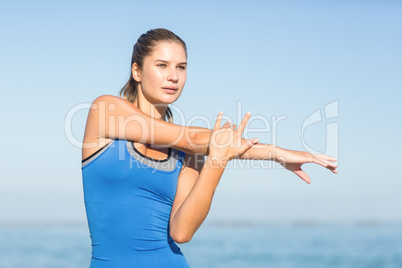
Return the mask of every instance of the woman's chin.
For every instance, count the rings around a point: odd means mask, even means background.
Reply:
[[[158,101],[155,103],[153,104],[155,105],[159,105],[163,106],[166,105],[166,106],[175,102],[175,100],[176,102],[178,98],[166,98],[162,99]]]
[[[168,104],[175,103],[173,102],[177,101],[180,96],[180,93],[178,93],[173,95],[174,94],[164,95],[161,99],[161,103]]]

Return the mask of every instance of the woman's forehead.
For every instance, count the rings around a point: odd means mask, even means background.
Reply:
[[[150,56],[153,60],[157,60],[159,59],[167,61],[173,61],[186,62],[187,58],[187,56],[183,46],[181,44],[174,42],[159,42],[154,48]]]

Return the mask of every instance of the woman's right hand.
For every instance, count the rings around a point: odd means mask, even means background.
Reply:
[[[211,138],[209,144],[209,153],[208,155],[214,163],[226,164],[229,161],[241,155],[249,149],[258,142],[258,139],[256,138],[249,140],[242,139],[242,135],[250,117],[249,111],[244,117],[238,127],[234,124],[231,125],[230,122],[226,122],[221,128],[221,120],[224,113],[220,112],[216,120],[215,125],[212,131]]]
[[[332,162],[337,162],[337,159],[330,156],[325,155],[321,154],[312,154],[308,152],[300,151],[289,150],[277,147],[277,155],[275,161],[279,163],[288,170],[294,173],[310,185],[311,180],[307,174],[301,168],[303,164],[310,163],[314,163],[322,166],[326,168],[334,173],[338,173],[337,169],[337,164]]]

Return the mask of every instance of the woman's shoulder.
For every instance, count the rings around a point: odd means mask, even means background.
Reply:
[[[123,102],[128,102],[128,101],[118,96],[110,95],[101,95],[97,97],[96,97],[92,103],[92,104],[109,103],[116,103],[120,102],[125,103]]]
[[[127,113],[133,113],[133,109],[137,111],[139,111],[139,109],[131,102],[122,97],[118,96],[110,95],[102,95],[98,97],[92,102],[91,109],[97,110],[98,109],[106,109],[105,112],[114,114],[118,107],[119,109],[120,107],[119,112],[117,112],[118,116],[120,111],[123,115],[127,115]]]
[[[84,134],[82,148],[82,159],[86,159],[95,152],[100,149],[107,144],[111,143],[115,138],[111,138],[107,137],[100,132],[102,123],[101,123],[108,115],[108,113],[121,106],[126,100],[116,96],[110,95],[101,95],[95,99],[92,103],[88,114],[87,121]]]

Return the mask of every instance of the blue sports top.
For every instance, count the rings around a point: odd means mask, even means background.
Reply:
[[[169,235],[169,221],[171,209],[176,192],[178,176],[181,170],[184,159],[184,153],[180,151],[170,148],[167,159],[161,160],[156,160],[143,155],[135,149],[134,145],[131,141],[121,140],[114,140],[82,162],[82,173],[85,205],[92,244],[92,255],[90,268],[137,268],[153,267],[175,268],[190,267],[179,248]]]

